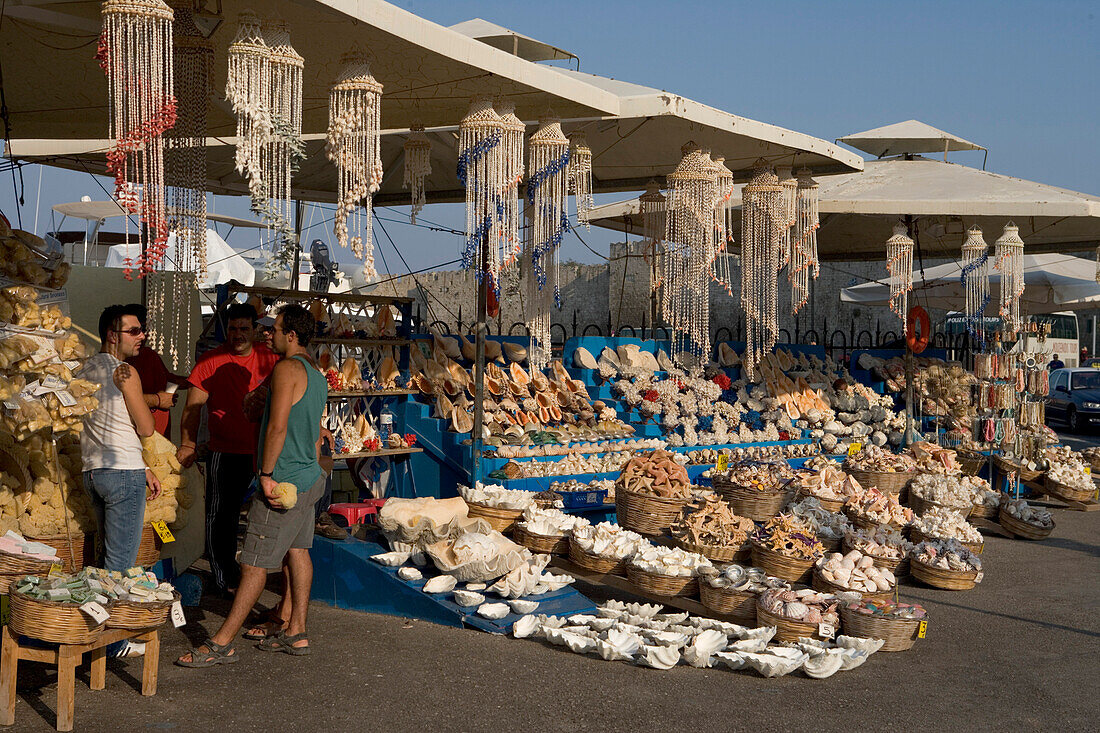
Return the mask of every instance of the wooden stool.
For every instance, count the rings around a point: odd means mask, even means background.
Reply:
[[[43,662],[56,666],[58,671],[57,706],[57,731],[69,731],[73,730],[75,671],[85,653],[90,651],[90,689],[104,690],[106,669],[106,646],[125,639],[146,643],[143,667],[142,696],[156,695],[159,655],[159,634],[157,629],[138,630],[108,629],[95,641],[85,644],[61,644],[47,648],[20,645],[18,634],[13,633],[10,627],[4,627],[2,646],[0,650],[0,725],[14,725],[18,660]]]

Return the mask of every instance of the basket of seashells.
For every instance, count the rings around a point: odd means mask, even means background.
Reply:
[[[794,475],[786,461],[766,462],[746,460],[733,465],[724,473],[716,473],[712,480],[713,487],[725,500],[735,514],[757,521],[765,521],[778,514],[787,498]]]
[[[1049,470],[1045,479],[1045,492],[1066,502],[1086,502],[1095,496],[1097,488],[1091,477],[1083,472],[1079,464],[1059,464]]]
[[[947,508],[935,507],[916,520],[910,528],[911,540],[916,544],[929,540],[955,540],[976,554],[981,554],[984,546],[984,539],[978,529],[967,522],[963,513]]]
[[[977,476],[985,466],[988,460],[987,456],[981,452],[964,449],[957,449],[956,461],[963,474],[971,476]]]
[[[671,453],[660,449],[634,456],[623,466],[615,486],[615,499],[618,522],[624,528],[646,535],[661,535],[667,530],[685,505],[693,499],[690,480],[686,470]]]
[[[999,511],[998,521],[1006,531],[1018,538],[1032,540],[1041,540],[1047,538],[1056,526],[1050,511],[1029,506],[1025,500],[1004,501]]]
[[[796,471],[795,482],[798,486],[798,494],[802,497],[812,497],[818,500],[823,508],[830,512],[840,512],[849,498],[861,492],[862,488],[857,481],[840,468],[839,464],[832,463],[815,470],[804,467]]]
[[[569,552],[569,536],[576,527],[591,524],[585,518],[567,514],[555,508],[542,508],[534,505],[525,509],[520,519],[516,522],[513,532],[513,539],[519,544],[537,553],[564,555]]]
[[[910,649],[919,637],[919,631],[922,621],[927,621],[927,614],[924,608],[917,604],[897,603],[890,601],[865,601],[844,603],[839,606],[839,613],[846,635],[862,638],[883,639],[884,643],[880,650],[888,652],[903,651]]]
[[[865,489],[875,488],[884,493],[899,495],[913,476],[916,468],[916,459],[907,454],[894,454],[888,449],[872,444],[845,459],[844,469]]]
[[[757,624],[761,626],[773,626],[777,629],[773,640],[783,642],[796,642],[802,638],[823,639],[832,638],[821,633],[824,627],[831,626],[834,632],[839,631],[841,623],[837,608],[839,601],[835,595],[820,593],[812,589],[792,590],[773,589],[761,593],[756,604]]]
[[[896,580],[894,574],[888,569],[876,566],[873,557],[861,553],[857,550],[852,550],[845,554],[835,553],[824,556],[816,563],[812,583],[813,588],[824,593],[857,592],[864,600],[887,600],[893,596]]]
[[[870,556],[876,566],[889,570],[897,577],[908,575],[910,571],[909,555],[914,545],[903,537],[901,531],[884,526],[880,526],[872,530],[864,529],[854,529],[847,532],[842,543],[842,552],[846,554],[853,550],[857,550],[866,556]]]
[[[697,594],[699,586],[697,575],[699,568],[712,566],[710,561],[702,555],[677,548],[651,546],[638,551],[627,564],[627,579],[644,592],[654,595],[667,597],[678,596],[693,596]]]
[[[970,514],[975,504],[975,493],[980,488],[988,488],[988,482],[980,478],[968,476],[931,474],[921,473],[910,483],[908,503],[917,515],[922,515],[934,508],[944,508],[964,514]]]
[[[615,524],[604,522],[600,524],[578,527],[572,532],[569,542],[569,560],[578,566],[593,573],[625,576],[627,563],[637,550],[648,545],[649,541],[639,534],[622,528]]]
[[[984,486],[980,486],[975,489],[973,504],[969,516],[973,518],[979,518],[992,519],[997,516],[1001,502],[1001,492],[991,488],[988,483],[983,480]]]
[[[868,489],[860,497],[849,500],[845,507],[845,512],[852,524],[857,528],[875,530],[882,524],[894,529],[901,530],[909,526],[914,518],[913,510],[901,505],[896,494],[881,492],[875,489]]]
[[[992,455],[992,461],[997,470],[1003,475],[1007,475],[1013,473],[1017,474],[1020,481],[1027,482],[1037,480],[1043,473],[1034,462],[1024,462],[1020,459],[1012,458],[1000,455]]]
[[[714,562],[729,562],[748,559],[751,549],[748,538],[756,528],[752,520],[733,513],[728,504],[714,494],[710,494],[684,507],[669,529],[672,537],[682,549],[701,554]]]
[[[513,489],[507,489],[500,485],[485,485],[480,483],[474,487],[459,486],[458,492],[468,505],[468,517],[484,519],[493,529],[506,534],[512,530],[526,508],[534,504],[535,492]]]
[[[915,546],[910,556],[912,577],[930,586],[946,590],[971,590],[983,579],[981,558],[956,540],[929,540]]]
[[[752,562],[770,575],[787,581],[808,583],[811,579],[814,562],[824,554],[824,548],[811,527],[803,520],[787,515],[779,515],[769,520],[763,527],[758,528],[752,539]]]
[[[741,625],[752,627],[756,625],[756,600],[759,594],[769,589],[790,589],[788,581],[768,576],[762,568],[748,567],[732,564],[722,568],[699,568],[699,590],[702,604],[709,609],[722,615],[725,619]]]

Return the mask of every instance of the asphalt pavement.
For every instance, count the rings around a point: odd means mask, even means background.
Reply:
[[[188,611],[190,624],[180,630],[164,628],[159,693],[151,698],[140,697],[141,659],[111,661],[105,691],[89,691],[86,666],[77,672],[76,731],[119,731],[147,730],[307,731],[656,730],[728,731],[932,729],[962,730],[1095,730],[1099,728],[1100,660],[1100,514],[1058,510],[1053,537],[1037,544],[987,533],[984,582],[971,592],[948,592],[909,583],[900,586],[903,599],[922,603],[931,614],[927,637],[906,653],[878,653],[860,668],[818,682],[798,675],[770,680],[748,672],[680,667],[663,672],[576,655],[545,643],[312,604],[310,626],[314,654],[303,658],[262,652],[239,640],[240,663],[207,670],[182,669],[170,663],[219,625],[227,608],[222,601]],[[20,667],[15,731],[52,731],[56,695],[55,672],[26,661]]]

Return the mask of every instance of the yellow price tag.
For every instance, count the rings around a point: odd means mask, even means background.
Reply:
[[[724,471],[727,469],[729,460],[727,454],[721,454],[717,457],[716,468],[717,471]]]
[[[58,563],[52,563],[50,569],[48,573],[48,578],[53,578],[58,577],[62,574],[63,570],[63,566]]]
[[[1084,473],[1087,475],[1091,476],[1091,466],[1086,466],[1084,469]]]
[[[0,627],[8,624],[10,616],[9,596],[6,594],[0,597]]]
[[[847,455],[852,456],[858,453],[862,450],[862,443],[851,443],[848,447]]]
[[[926,637],[927,625],[927,620],[923,618],[920,622],[918,630],[918,638],[922,639]]]
[[[168,528],[166,523],[162,521],[155,521],[150,524],[163,543],[168,543],[173,542],[175,538]]]

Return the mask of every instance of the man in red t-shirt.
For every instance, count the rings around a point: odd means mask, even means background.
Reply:
[[[168,369],[159,353],[143,343],[140,347],[137,354],[125,361],[135,368],[140,379],[144,399],[153,416],[156,431],[171,440],[171,407],[175,405],[177,397],[174,391],[167,390],[170,383],[185,388],[189,386],[185,377],[173,374]],[[143,329],[147,329],[147,308],[137,302],[124,307],[125,313],[137,317]]]
[[[206,476],[206,549],[217,590],[223,593],[237,588],[240,572],[236,561],[237,533],[240,510],[255,472],[258,422],[250,418],[245,402],[248,395],[265,384],[279,357],[265,346],[253,343],[256,313],[249,304],[233,304],[226,310],[227,343],[202,355],[188,379],[191,386],[185,406],[181,426],[181,444],[176,457],[185,468],[195,461],[197,446],[196,442],[202,407],[206,406],[209,437],[207,445],[210,451]]]

